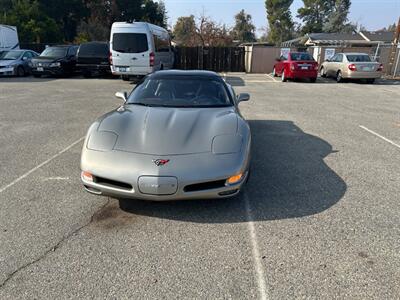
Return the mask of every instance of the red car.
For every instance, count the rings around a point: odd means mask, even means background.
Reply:
[[[286,55],[283,55],[278,59],[274,66],[273,73],[273,77],[281,76],[282,82],[286,82],[289,79],[299,79],[308,78],[311,82],[315,83],[317,79],[318,69],[318,64],[310,54],[305,52],[290,52]]]

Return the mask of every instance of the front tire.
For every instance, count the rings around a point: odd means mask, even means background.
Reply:
[[[130,79],[131,78],[127,75],[122,75],[121,77],[123,81],[129,81]]]
[[[343,82],[342,72],[340,70],[337,72],[336,79],[337,83],[339,83]]]
[[[25,71],[23,67],[21,66],[20,65],[17,69],[16,75],[19,77],[24,77],[25,75]]]
[[[318,78],[310,78],[310,82],[312,83],[316,83],[317,79]]]
[[[320,71],[320,74],[322,78],[326,78],[327,76],[325,72],[325,70],[323,66]]]

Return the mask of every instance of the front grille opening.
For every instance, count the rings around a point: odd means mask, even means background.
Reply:
[[[191,192],[207,190],[211,189],[215,189],[225,187],[225,184],[226,180],[218,180],[220,181],[215,181],[199,183],[185,186],[184,189],[185,192]]]
[[[94,177],[94,182],[98,184],[115,188],[128,190],[132,190],[132,185],[122,182],[112,180],[105,178],[99,177],[95,176],[97,177]]]

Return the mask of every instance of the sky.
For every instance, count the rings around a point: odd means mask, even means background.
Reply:
[[[168,22],[170,26],[174,25],[178,17],[193,14],[196,16],[200,15],[204,10],[207,15],[212,17],[215,21],[226,24],[230,26],[234,25],[234,15],[242,9],[252,15],[254,23],[258,29],[266,26],[267,22],[264,4],[265,0],[172,0],[164,0],[168,13],[169,18]],[[380,29],[396,22],[400,16],[400,0],[352,0],[352,4],[349,17],[350,21],[359,23],[365,26],[369,30],[375,30]],[[299,0],[294,0],[291,8],[293,17],[297,16],[297,9],[301,7],[304,1]],[[295,21],[299,21],[296,17]]]

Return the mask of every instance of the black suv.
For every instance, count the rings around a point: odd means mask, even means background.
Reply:
[[[89,42],[81,44],[78,50],[77,55],[77,67],[82,73],[86,77],[91,77],[95,75],[106,75],[111,74],[109,59],[109,52],[110,54],[109,45],[107,42]]]
[[[32,73],[35,77],[39,77],[43,75],[65,76],[69,76],[76,72],[76,53],[79,47],[75,45],[62,45],[60,46],[52,46],[48,47],[37,57],[32,59],[31,64]]]

